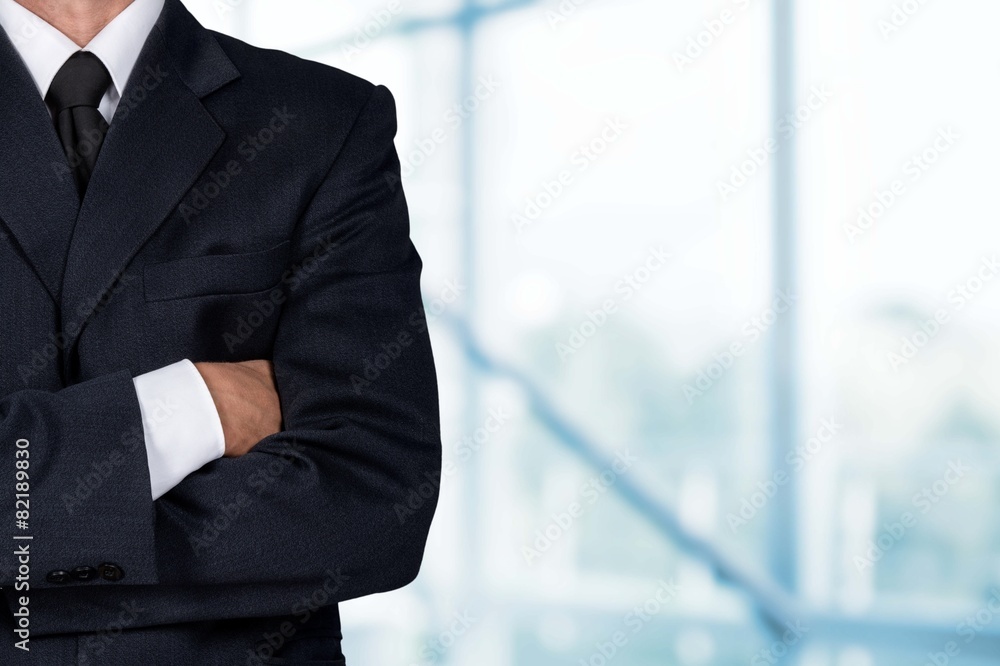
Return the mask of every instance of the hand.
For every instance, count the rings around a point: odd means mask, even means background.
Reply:
[[[238,363],[195,363],[207,385],[219,414],[225,437],[225,457],[240,457],[248,452],[263,439],[281,431],[282,419],[281,408],[274,377],[273,366],[270,361],[257,360]]]

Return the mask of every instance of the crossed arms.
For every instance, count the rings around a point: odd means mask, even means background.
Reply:
[[[145,605],[151,610],[133,626],[206,618],[289,614],[304,591],[326,588],[331,571],[340,576],[330,602],[395,589],[417,575],[435,503],[441,456],[435,372],[419,294],[420,260],[410,241],[406,203],[398,185],[399,162],[394,149],[395,108],[388,90],[375,87],[292,239],[294,261],[302,261],[318,236],[332,239],[331,253],[305,287],[290,294],[281,313],[271,359],[242,364],[197,364],[217,406],[225,435],[226,456],[203,467],[153,503],[143,447],[123,448],[117,434],[135,431],[143,422],[131,375],[122,370],[54,392],[18,391],[0,400],[0,478],[13,479],[16,441],[30,441],[27,474],[31,511],[30,590],[17,591],[19,560],[8,547],[0,548],[0,583],[12,608],[23,593],[32,595],[34,635],[101,630],[122,594],[179,602]],[[92,463],[116,459],[115,473],[78,505],[68,508],[59,497]],[[43,577],[51,570],[111,562],[125,572],[122,579],[50,583]],[[373,382],[354,383],[360,368],[403,332],[413,340]],[[16,532],[15,483],[0,484],[0,534]],[[234,504],[241,508],[224,530],[205,531]],[[198,612],[181,602],[193,587],[199,591]],[[420,489],[422,500],[416,509],[410,498]]]

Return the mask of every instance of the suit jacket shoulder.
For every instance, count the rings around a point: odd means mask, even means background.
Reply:
[[[276,95],[287,98],[289,105],[339,118],[357,115],[373,93],[376,85],[360,77],[335,67],[302,58],[282,51],[257,47],[222,33],[210,31],[242,75],[237,84],[243,86],[246,96],[257,99],[272,98]]]

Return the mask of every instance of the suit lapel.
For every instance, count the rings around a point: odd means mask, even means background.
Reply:
[[[107,294],[126,270],[133,257],[163,223],[197,179],[223,143],[226,135],[201,103],[201,98],[240,76],[210,33],[199,25],[178,0],[167,0],[165,9],[142,51],[112,122],[79,213],[68,256],[62,295],[64,318],[79,324],[65,331],[70,349],[95,311],[88,306]]]
[[[7,226],[26,260],[40,278],[54,301],[58,303],[60,286],[79,201],[67,161],[40,93],[6,33],[0,28],[0,140],[0,219]]]

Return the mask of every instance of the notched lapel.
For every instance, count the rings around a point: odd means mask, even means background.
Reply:
[[[41,95],[15,48],[4,31],[0,29],[0,187],[0,220],[7,226],[25,259],[39,277],[57,304],[71,237],[79,206],[78,195],[66,158]]]
[[[134,69],[104,143],[78,217],[70,249],[62,293],[64,328],[70,351],[99,304],[122,277],[135,255],[170,215],[222,145],[226,135],[201,103],[201,97],[239,76],[211,35],[175,0],[168,0],[163,15],[151,34]],[[219,68],[220,56],[230,65]]]

